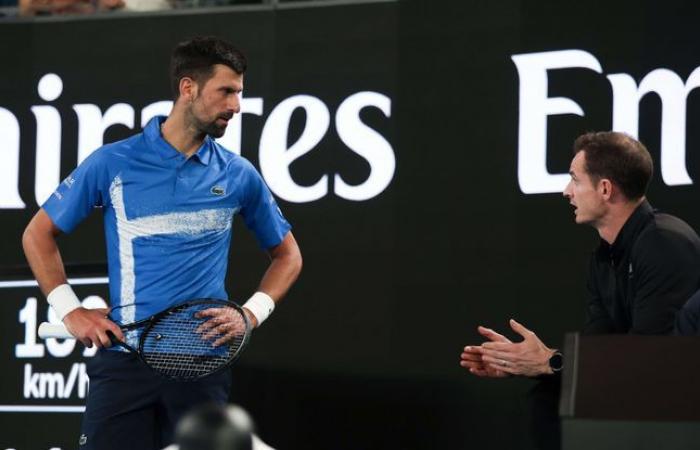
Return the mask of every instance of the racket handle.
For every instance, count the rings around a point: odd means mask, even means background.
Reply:
[[[44,322],[39,325],[38,331],[38,336],[43,339],[50,338],[60,338],[64,339],[68,338],[73,339],[74,337],[67,330],[64,325],[59,324],[55,324]]]

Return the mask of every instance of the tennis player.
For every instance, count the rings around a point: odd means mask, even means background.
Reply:
[[[95,345],[103,350],[88,362],[90,388],[79,441],[81,450],[155,450],[172,443],[174,426],[182,415],[197,404],[208,402],[226,403],[231,385],[230,372],[224,371],[195,382],[181,383],[163,380],[138,361],[137,357],[111,346],[109,332],[133,345],[134,336],[124,336],[115,322],[126,323],[140,320],[190,298],[227,298],[225,280],[233,217],[239,213],[272,259],[256,291],[243,305],[252,325],[260,327],[296,279],[301,269],[301,254],[289,226],[260,175],[248,161],[223,148],[213,138],[222,137],[231,118],[240,111],[240,95],[247,63],[245,57],[228,42],[214,37],[198,37],[176,45],[171,58],[171,80],[175,101],[169,117],[154,117],[138,135],[97,149],[65,179],[32,219],[23,235],[24,252],[42,291],[69,331],[88,347]],[[69,233],[97,207],[103,209],[113,323],[106,315],[107,310],[85,310],[68,283],[55,237],[60,233]]]

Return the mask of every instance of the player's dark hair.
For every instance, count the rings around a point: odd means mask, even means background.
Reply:
[[[586,172],[596,184],[602,179],[607,179],[616,184],[628,200],[636,200],[645,195],[653,173],[653,161],[646,147],[639,141],[624,133],[616,132],[589,132],[578,137],[574,144],[574,154],[584,150]]]
[[[226,65],[240,75],[244,74],[247,68],[247,61],[244,55],[230,43],[222,39],[211,36],[198,36],[178,44],[174,49],[172,53],[170,67],[171,86],[175,101],[179,96],[179,81],[184,77],[192,78],[200,86],[210,79],[214,70],[214,65],[219,64]]]

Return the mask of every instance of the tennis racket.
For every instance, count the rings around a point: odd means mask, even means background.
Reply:
[[[147,366],[166,378],[181,381],[192,381],[225,369],[235,361],[249,341],[251,330],[251,325],[242,308],[233,302],[215,299],[197,299],[187,301],[142,320],[128,324],[118,324],[127,336],[138,336],[138,344],[136,348],[111,336],[113,342],[138,356]],[[42,338],[74,338],[63,325],[53,324],[45,322],[39,326],[38,335]]]

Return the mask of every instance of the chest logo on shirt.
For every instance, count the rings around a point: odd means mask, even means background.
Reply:
[[[222,186],[216,185],[211,188],[211,193],[217,196],[221,196],[225,194],[225,190]]]

